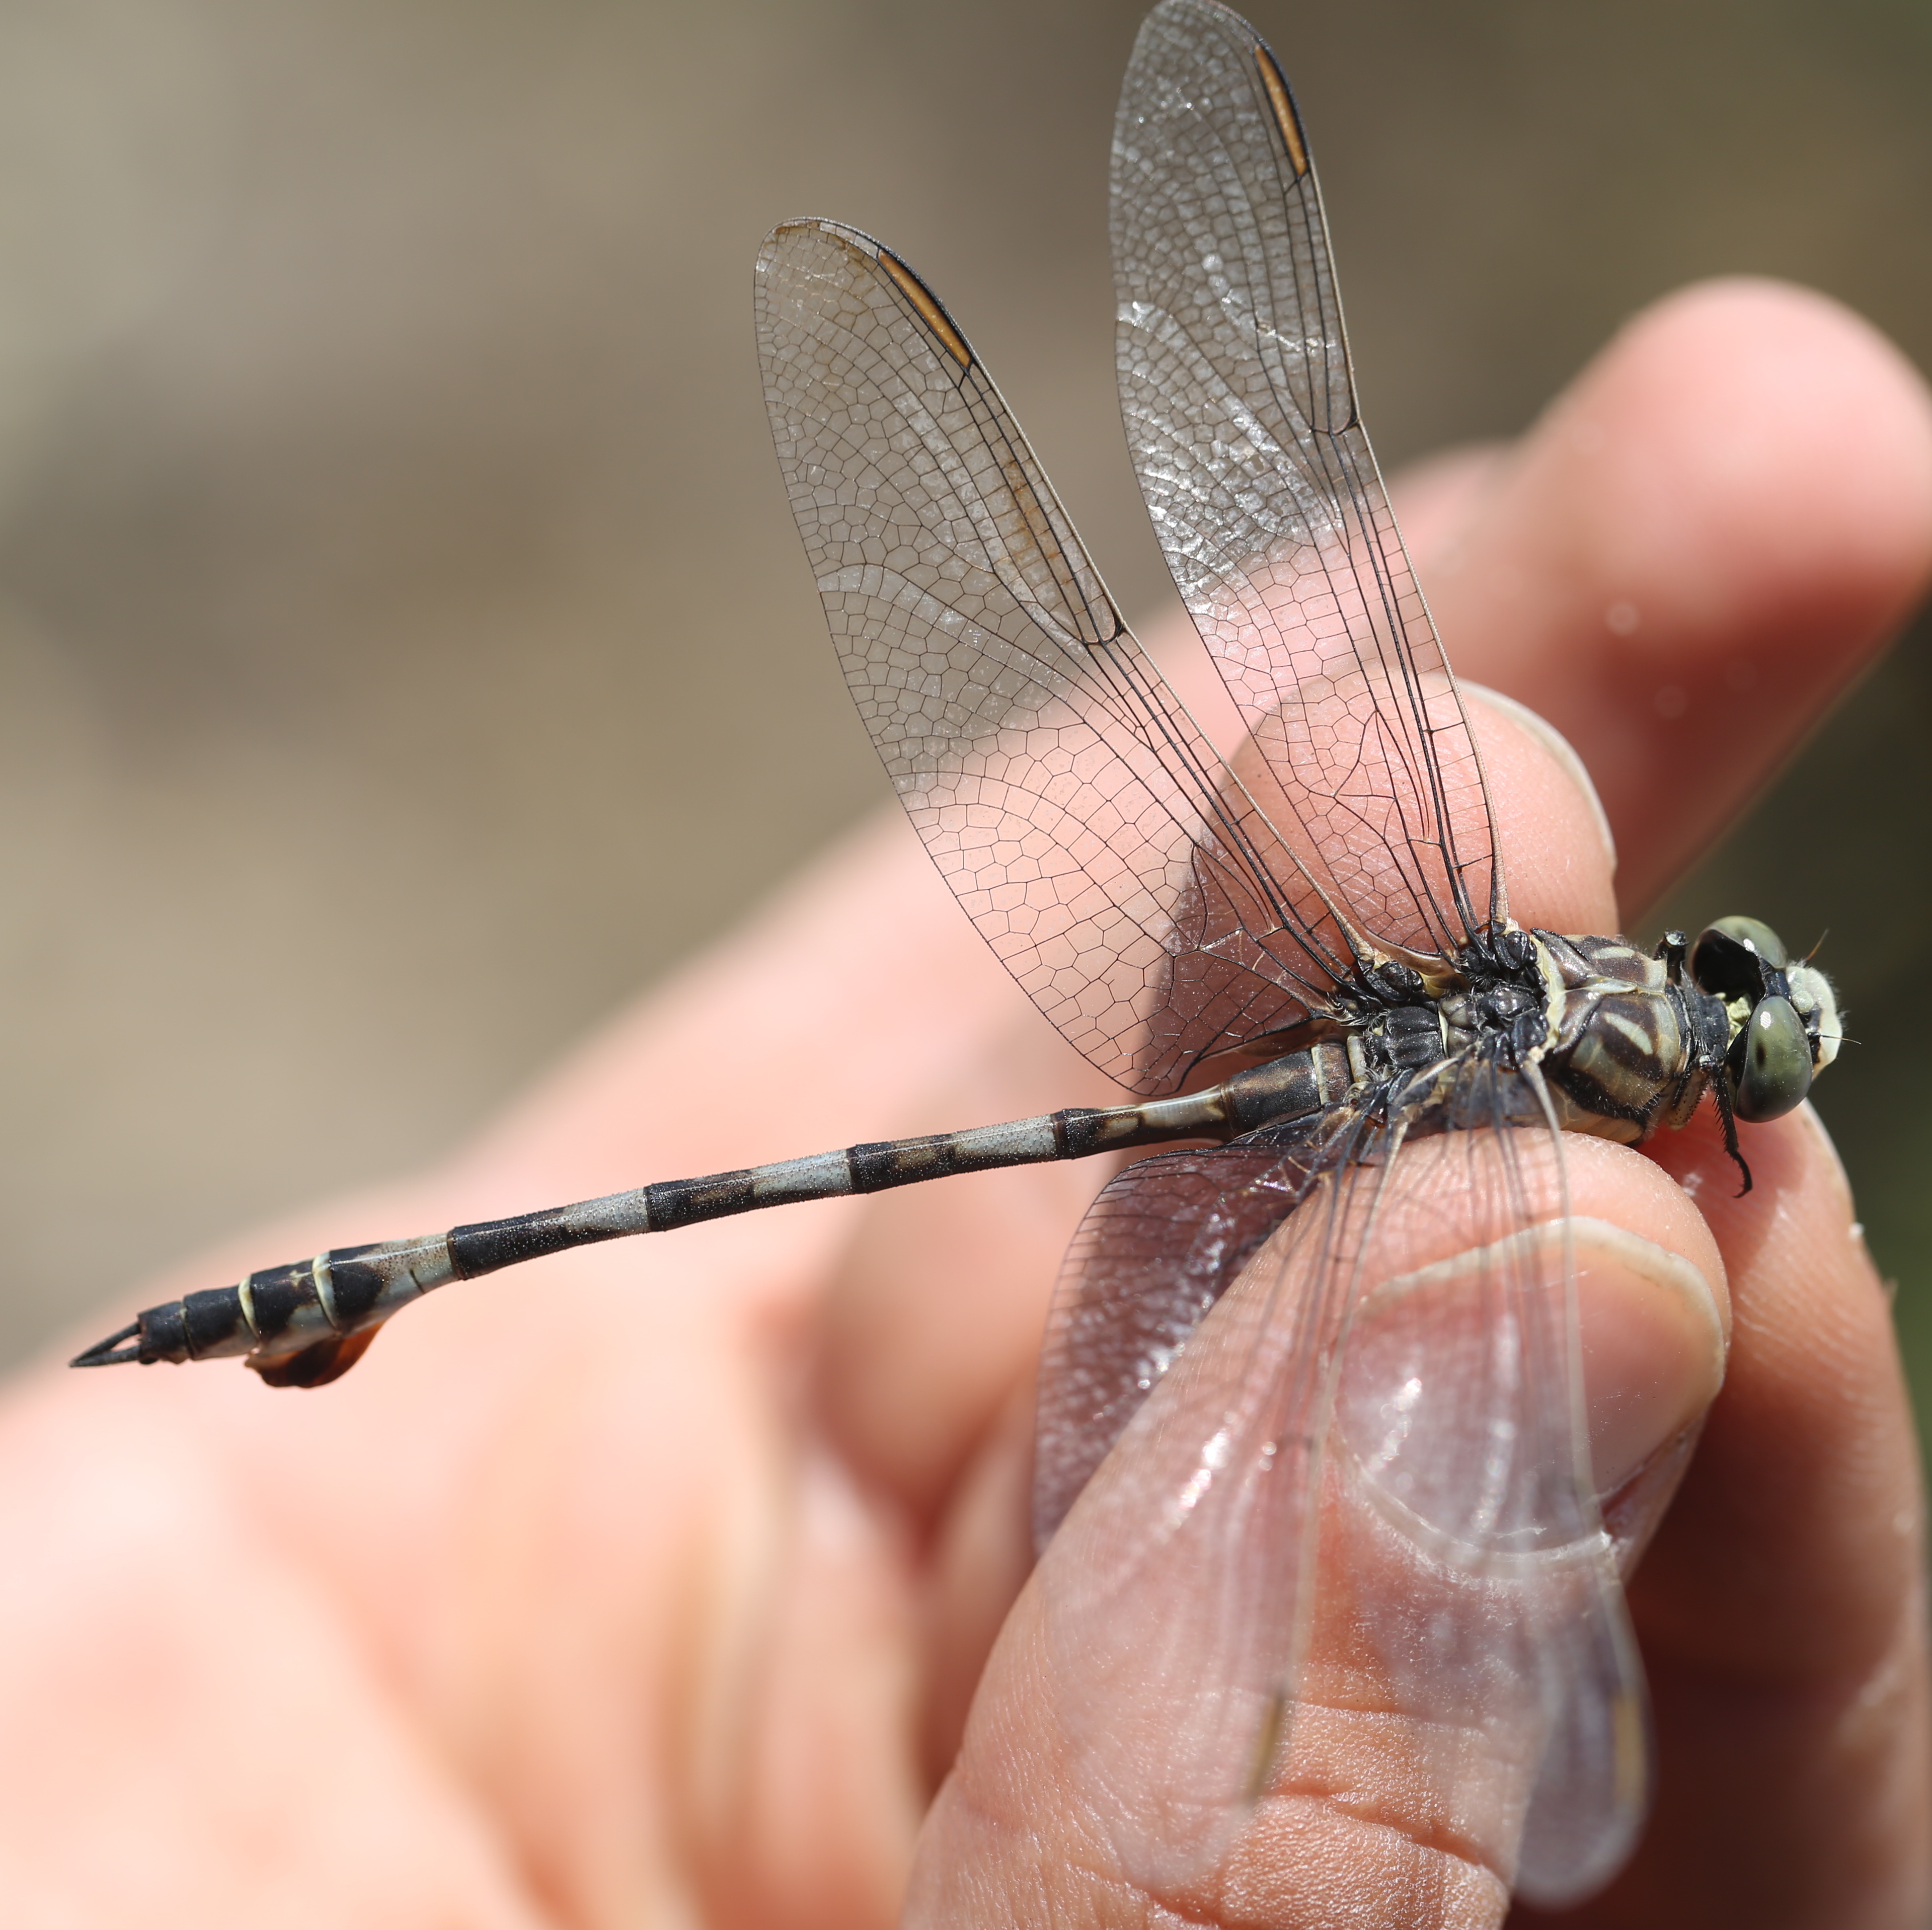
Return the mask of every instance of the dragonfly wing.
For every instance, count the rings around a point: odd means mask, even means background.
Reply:
[[[1144,498],[1174,580],[1277,787],[1296,845],[1366,936],[1420,953],[1451,953],[1477,926],[1505,913],[1483,774],[1460,699],[1408,562],[1360,420],[1321,198],[1291,94],[1271,53],[1242,19],[1214,0],[1162,0],[1142,26],[1119,103],[1112,166],[1112,227],[1118,304],[1117,365],[1124,424]]]
[[[1198,1323],[1264,1242],[1306,1194],[1316,1167],[1272,1145],[1238,1143],[1212,1151],[1163,1153],[1130,1166],[1112,1179],[1087,1213],[1066,1258],[1050,1313],[1040,1363],[1033,1487],[1035,1547],[1042,1550],[1114,1442],[1180,1353]]]
[[[1582,1432],[1560,1142],[1520,1129],[1446,1133],[1388,1151],[1374,1123],[1339,1113],[1294,1144],[1246,1140],[1214,1153],[1168,1154],[1128,1169],[1101,1196],[1077,1241],[1043,1353],[1035,1511],[1046,1544],[1037,1574],[1076,1775],[1131,1877],[1157,1886],[1189,1883],[1220,1859],[1272,1783],[1314,1790],[1334,1772],[1337,1727],[1362,1728],[1415,1824],[1508,1875],[1526,1900],[1554,1906],[1586,1896],[1622,1865],[1645,1814],[1649,1765],[1643,1689],[1611,1541],[1594,1505]],[[1310,1711],[1319,1712],[1305,1760],[1295,1754]]]
[[[1324,1001],[1337,967],[1334,939],[1318,934],[1319,901],[1127,630],[1005,402],[951,317],[903,263],[870,239],[832,222],[796,221],[773,232],[758,260],[757,318],[768,407],[791,503],[850,687],[902,801],[935,861],[984,937],[1048,1018],[1096,1065],[1142,1093],[1172,1091],[1200,1058],[1295,1019]]]
[[[1582,1413],[1573,1258],[1566,1235],[1560,1134],[1509,1129],[1448,1133],[1408,1148],[1393,1166],[1363,1247],[1359,1295],[1336,1385],[1322,1564],[1374,1652],[1363,1667],[1406,1723],[1458,1827],[1494,1856],[1524,1899],[1552,1907],[1581,1900],[1616,1873],[1634,1845],[1647,1804],[1649,1768],[1645,1692],[1611,1541],[1594,1501]]]
[[[1180,1247],[1206,1293],[1226,1271],[1232,1277],[1123,1424],[1112,1414],[1097,1421],[1113,1445],[1047,1544],[1034,1577],[1053,1665],[1048,1679],[1081,1799],[1129,1880],[1164,1894],[1195,1883],[1220,1862],[1265,1790],[1293,1715],[1292,1694],[1306,1621],[1323,1394],[1344,1322],[1346,1277],[1328,1262],[1336,1210],[1362,1184],[1361,1168],[1309,1175],[1338,1149],[1256,1151],[1240,1145],[1184,1163],[1130,1169],[1103,1198],[1085,1241],[1090,1253],[1157,1243],[1135,1224],[1166,1204],[1177,1207]],[[1233,1244],[1228,1268],[1193,1247],[1189,1223],[1212,1250],[1216,1222]],[[1172,1301],[1154,1283],[1156,1325]],[[1257,1248],[1252,1235],[1271,1217],[1275,1229]],[[1216,1177],[1226,1193],[1204,1198]]]

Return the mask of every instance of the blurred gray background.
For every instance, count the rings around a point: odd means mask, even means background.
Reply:
[[[1128,608],[1142,618],[1170,594],[1132,487],[1112,400],[1103,188],[1111,110],[1142,0],[3,0],[0,28],[0,1348],[16,1358],[94,1300],[235,1223],[439,1152],[553,1055],[886,793],[834,668],[770,451],[751,341],[750,263],[765,230],[790,214],[834,213],[891,239],[947,297],[1000,377]],[[1370,423],[1388,464],[1452,440],[1514,433],[1633,308],[1693,277],[1762,270],[1832,291],[1932,365],[1932,18],[1923,0],[1256,0],[1252,11],[1293,75],[1322,165]],[[1932,1362],[1932,1214],[1923,1043],[1879,1043],[1925,1001],[1932,641],[1922,630],[1823,732],[1755,818],[1668,908],[1679,919],[1748,907],[1804,944],[1826,926],[1861,1039],[1821,1091],[1911,1344]]]

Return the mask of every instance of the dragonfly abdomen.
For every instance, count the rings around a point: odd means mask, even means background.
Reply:
[[[235,1286],[196,1292],[142,1312],[131,1326],[89,1353],[112,1358],[174,1361],[244,1355],[272,1384],[309,1385],[334,1379],[358,1359],[379,1325],[402,1307],[454,1277],[446,1239],[434,1237],[343,1248],[250,1274]],[[133,1340],[134,1352],[116,1356],[101,1351]]]
[[[1187,1141],[1219,1141],[1323,1109],[1349,1089],[1349,1055],[1338,1041],[1326,1040],[1242,1072],[1202,1092],[1111,1108],[1079,1108],[958,1132],[860,1145],[764,1166],[663,1182],[514,1217],[458,1226],[447,1233],[338,1250],[251,1274],[238,1283],[154,1307],[76,1358],[77,1367],[239,1356],[272,1385],[314,1386],[337,1378],[362,1356],[377,1327],[404,1306],[441,1286],[585,1244],[675,1228],[776,1205],[874,1192],[955,1175]]]

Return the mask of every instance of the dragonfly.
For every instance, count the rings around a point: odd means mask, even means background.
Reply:
[[[1120,397],[1134,470],[1170,572],[1245,734],[1225,758],[1127,626],[998,387],[951,313],[897,253],[835,221],[788,221],[767,238],[756,269],[757,338],[777,455],[844,674],[907,814],[968,917],[1042,1015],[1132,1100],[678,1180],[436,1234],[338,1248],[150,1309],[76,1358],[76,1367],[238,1357],[272,1385],[316,1388],[350,1370],[390,1316],[440,1288],[583,1244],[994,1168],[1155,1149],[1108,1181],[1078,1229],[1052,1307],[1040,1370],[1033,1515],[1051,1635],[1096,1687],[1068,1715],[1075,1770],[1132,1875],[1183,1880],[1225,1847],[1287,1759],[1318,1601],[1338,1585],[1413,1758],[1452,1807],[1492,1810],[1516,1895],[1559,1905],[1600,1888],[1630,1853],[1648,1801],[1645,1690],[1585,1436],[1562,1148],[1574,1131],[1636,1145],[1712,1103],[1748,1190],[1738,1127],[1794,1109],[1843,1037],[1831,982],[1755,920],[1731,917],[1646,950],[1621,938],[1526,929],[1511,917],[1482,758],[1360,421],[1324,215],[1299,109],[1269,47],[1219,0],[1160,0],[1136,41],[1116,121],[1110,182]],[[1390,1282],[1391,1229],[1432,1219],[1480,1234],[1453,1259]],[[1190,1616],[1136,1613],[1153,1562],[1188,1562],[1216,1583]],[[1111,1486],[1091,1478],[1131,1433],[1150,1474]],[[1118,1767],[1132,1712],[1148,1709],[1131,1787]]]

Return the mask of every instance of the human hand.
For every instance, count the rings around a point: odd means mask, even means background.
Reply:
[[[233,1369],[28,1379],[0,1421],[4,1541],[0,1887],[20,1923],[603,1925],[639,1921],[855,1926],[896,1918],[928,1796],[967,1739],[920,1851],[919,1921],[1156,1921],[1177,1900],[1134,1895],[1096,1856],[1040,1725],[1059,1686],[1030,1673],[1025,1508],[1028,1385],[1048,1289],[1096,1175],[1076,1167],[1025,1168],[587,1250],[446,1292],[391,1329],[348,1380],[315,1395],[272,1392]],[[1437,469],[1400,506],[1453,660],[1558,722],[1596,776],[1636,905],[1720,827],[1910,606],[1932,557],[1932,422],[1915,378],[1849,317],[1791,291],[1732,286],[1693,293],[1638,323],[1512,455]],[[1732,1310],[1729,1369],[1693,1468],[1632,1591],[1655,1697],[1663,1773],[1657,1815],[1631,1870],[1580,1922],[1905,1925],[1923,1916],[1928,1832],[1917,1466],[1887,1313],[1829,1148],[1809,1111],[1749,1135],[1756,1190],[1740,1202],[1712,1136],[1697,1128],[1640,1155],[1584,1141],[1571,1155],[1580,1193],[1699,1267]],[[145,1298],[226,1280],[267,1259],[866,1139],[988,1121],[1111,1096],[1040,1021],[971,933],[902,824],[872,827],[589,1049],[464,1159],[416,1184],[250,1236]],[[1495,1872],[1414,1834],[1402,1790],[1364,1785],[1284,1792],[1260,1811],[1204,1920],[1474,1925],[1505,1907]],[[1575,930],[1614,926],[1608,865],[1568,779],[1506,716],[1484,712],[1517,916]]]

